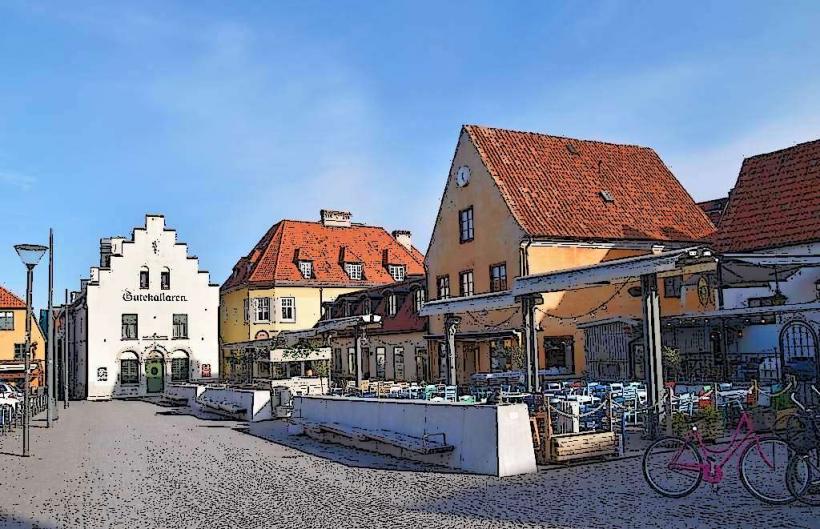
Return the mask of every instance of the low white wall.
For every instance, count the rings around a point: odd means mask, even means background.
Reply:
[[[445,433],[447,444],[454,445],[454,450],[441,458],[441,462],[448,467],[474,473],[492,475],[500,477],[537,472],[530,430],[527,406],[523,404],[494,406],[438,403],[392,399],[360,399],[324,396],[294,396],[294,417],[306,421],[318,423],[334,422],[349,426],[375,430],[387,430],[420,438],[426,434]]]
[[[188,406],[192,406],[197,398],[205,391],[205,385],[187,384],[174,384],[166,387],[164,393],[165,396],[173,400],[177,400],[186,399]]]
[[[236,405],[246,410],[243,419],[251,422],[255,422],[272,419],[270,396],[270,390],[260,390],[206,387],[204,391],[201,393],[200,400],[207,400],[213,402],[227,403]],[[213,412],[216,410],[198,403],[197,405],[208,411]]]

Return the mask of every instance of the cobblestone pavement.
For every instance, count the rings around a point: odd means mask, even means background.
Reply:
[[[83,528],[247,528],[282,527],[396,529],[539,527],[585,528],[610,527],[661,527],[665,529],[699,527],[820,527],[820,513],[801,506],[769,507],[748,496],[736,481],[731,481],[716,495],[706,486],[684,500],[666,500],[655,495],[642,481],[639,458],[543,471],[535,475],[502,479],[453,473],[423,471],[423,467],[346,448],[319,444],[305,438],[286,436],[281,421],[254,425],[250,436],[239,422],[198,419],[144,402],[73,402],[53,429],[33,428],[32,458],[18,458],[19,442],[13,435],[0,438],[0,461],[5,471],[0,489],[0,527]]]

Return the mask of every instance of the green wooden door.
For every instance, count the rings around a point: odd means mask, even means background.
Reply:
[[[147,360],[145,366],[147,389],[147,393],[161,393],[164,389],[164,372],[162,360],[156,359]]]

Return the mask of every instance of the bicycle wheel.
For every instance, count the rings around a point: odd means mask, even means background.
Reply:
[[[813,506],[820,506],[820,450],[814,449],[805,454],[797,454],[793,456],[789,462],[787,469],[787,486],[790,493],[801,502]]]
[[[679,498],[689,495],[700,485],[702,478],[702,457],[695,447],[690,443],[681,438],[670,437],[660,439],[651,445],[645,450],[642,464],[644,477],[651,488],[661,495],[672,498]]]
[[[747,444],[740,456],[739,463],[739,469],[740,479],[744,486],[753,496],[766,503],[780,505],[791,503],[795,498],[788,489],[787,482],[787,469],[790,457],[793,452],[787,443],[781,439],[772,437],[753,442]]]

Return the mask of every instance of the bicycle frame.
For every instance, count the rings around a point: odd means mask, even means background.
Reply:
[[[724,477],[723,468],[739,450],[751,442],[755,443],[758,451],[766,464],[772,467],[774,466],[760,448],[760,439],[753,426],[748,412],[741,410],[741,418],[732,436],[729,446],[721,450],[711,449],[704,444],[701,434],[695,428],[683,438],[686,442],[695,444],[703,460],[703,464],[691,463],[683,463],[678,461],[686,446],[681,446],[669,463],[669,468],[675,470],[700,471],[705,482],[715,485],[720,483]],[[723,454],[721,461],[715,461],[714,455]],[[740,439],[741,431],[745,426],[746,434]]]

